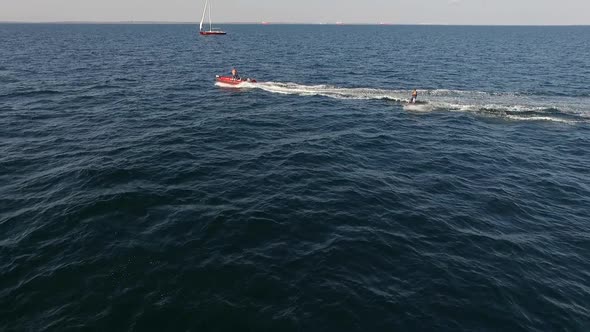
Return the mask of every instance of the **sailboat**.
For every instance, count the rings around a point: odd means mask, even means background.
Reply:
[[[205,2],[205,6],[200,24],[200,30],[199,28],[200,35],[205,35],[203,36],[212,35],[226,35],[226,32],[222,31],[219,29],[215,28],[215,30],[212,26],[211,15],[211,9],[210,0],[206,0]],[[209,29],[208,31],[203,29],[204,25],[205,17],[208,12],[209,25]]]

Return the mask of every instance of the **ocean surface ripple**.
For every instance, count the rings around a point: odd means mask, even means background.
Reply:
[[[225,38],[199,38],[193,25],[30,25],[0,24],[0,331],[130,330],[137,331],[590,331],[590,181],[588,169],[590,162],[590,28],[582,27],[279,26],[227,25]],[[214,86],[214,75],[227,73],[233,66],[262,83],[233,88]],[[418,88],[425,107],[410,109],[404,105],[412,88]]]

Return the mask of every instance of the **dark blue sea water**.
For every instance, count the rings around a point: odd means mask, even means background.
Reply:
[[[0,25],[0,331],[590,331],[590,27],[297,26],[223,26],[228,36],[203,38],[192,25]],[[228,74],[232,66],[261,82],[236,89],[214,85],[215,74]],[[408,107],[405,102],[414,87],[426,104]]]

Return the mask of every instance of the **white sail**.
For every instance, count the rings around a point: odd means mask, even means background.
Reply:
[[[202,18],[200,24],[200,31],[204,30],[203,29],[203,25],[208,6],[208,0],[206,0],[205,3],[204,12],[203,10]]]

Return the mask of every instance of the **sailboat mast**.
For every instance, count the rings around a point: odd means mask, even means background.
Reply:
[[[200,31],[204,30],[203,29],[203,25],[204,21],[208,6],[208,0],[206,0],[205,3],[204,12],[203,10],[202,18],[200,24]]]
[[[209,8],[209,16],[210,30],[208,31],[212,31],[212,26],[211,13],[211,9],[212,5],[210,3]]]

